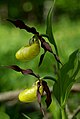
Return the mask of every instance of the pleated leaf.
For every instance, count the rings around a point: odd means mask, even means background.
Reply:
[[[58,51],[57,51],[57,47],[55,42],[55,39],[54,40],[53,31],[52,31],[52,14],[53,14],[53,7],[49,11],[47,16],[47,28],[46,28],[46,34],[47,34],[49,42],[54,45],[57,54]],[[57,55],[58,55],[58,54]]]
[[[53,90],[55,96],[61,106],[64,106],[68,97],[72,86],[75,82],[76,81],[76,77],[78,73],[80,70],[80,50],[77,50],[75,51],[70,55],[69,60],[66,64],[64,64],[60,70],[60,76],[57,81],[57,83],[55,83]]]

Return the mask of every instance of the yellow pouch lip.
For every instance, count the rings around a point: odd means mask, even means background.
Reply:
[[[37,100],[37,83],[39,82],[38,80],[35,84],[35,85],[28,89],[26,89],[21,92],[20,92],[19,96],[19,100],[22,102],[35,102],[33,101]],[[42,96],[43,92],[43,89],[42,84],[39,89],[39,90]]]

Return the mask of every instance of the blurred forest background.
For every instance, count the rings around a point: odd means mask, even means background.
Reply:
[[[21,68],[25,69],[29,68],[33,69],[34,72],[40,74],[40,76],[53,75],[53,69],[55,62],[54,56],[53,59],[51,55],[47,53],[41,66],[38,69],[38,66],[40,55],[34,59],[32,60],[34,61],[26,62],[21,62],[16,60],[15,55],[16,51],[24,45],[28,43],[29,40],[32,36],[32,34],[28,33],[24,30],[19,29],[17,28],[6,20],[7,18],[10,19],[14,20],[16,19],[20,19],[30,26],[34,26],[41,34],[45,34],[46,30],[46,20],[47,14],[49,10],[53,4],[53,0],[0,0],[0,66],[5,65],[9,65],[16,64],[20,66]],[[65,63],[68,61],[68,58],[71,53],[77,49],[80,48],[80,0],[56,0],[54,8],[53,19],[53,31],[54,35],[58,48],[59,52],[59,56],[62,62]],[[37,103],[24,104],[19,102],[15,97],[15,99],[10,97],[9,98],[5,95],[4,94],[3,96],[4,92],[17,90],[17,91],[22,89],[28,87],[32,86],[36,79],[31,76],[23,76],[23,75],[12,70],[0,67],[0,119],[10,119],[8,118],[15,119],[25,119],[25,117],[21,114],[24,113],[31,117],[31,119],[42,119],[42,114],[41,114],[38,106]],[[73,93],[72,91],[69,98],[68,103],[71,113],[80,105],[80,92]],[[48,113],[52,114],[52,110],[48,109]],[[80,119],[80,114],[78,114],[77,119]],[[50,81],[49,82],[50,87],[52,83],[51,81]],[[40,54],[44,51],[41,48],[41,52]],[[50,64],[48,65],[52,67],[46,67],[49,66],[45,64]],[[80,78],[77,83],[79,84],[80,80]],[[53,49],[54,51],[54,47],[52,47]]]

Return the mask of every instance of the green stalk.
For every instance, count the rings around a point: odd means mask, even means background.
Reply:
[[[65,108],[61,108],[61,114],[62,118],[60,119],[67,119],[67,116],[65,112]]]

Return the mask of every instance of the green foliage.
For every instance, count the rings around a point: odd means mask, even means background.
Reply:
[[[0,119],[10,119],[10,118],[6,113],[2,112],[0,112]]]
[[[54,86],[53,87],[53,94],[56,98],[58,100],[56,101],[55,102],[55,98],[53,101],[50,110],[51,111],[53,116],[55,119],[60,118],[61,118],[61,114],[60,109],[61,110],[60,106],[64,108],[67,100],[72,86],[79,77],[80,58],[80,50],[76,50],[80,45],[80,39],[79,34],[80,30],[79,28],[80,22],[77,24],[72,24],[69,20],[65,26],[66,23],[65,20],[62,19],[61,23],[60,21],[57,28],[55,24],[54,27],[55,28],[56,28],[54,35],[56,36],[56,39],[60,39],[55,41],[52,30],[52,23],[51,19],[52,19],[53,8],[51,8],[48,14],[47,19],[47,28],[46,33],[48,36],[48,40],[55,48],[57,54],[57,49],[59,53],[61,58],[62,59],[64,60],[64,64],[58,72],[58,79],[56,78],[55,80],[54,75],[56,74],[53,74],[53,62],[55,65],[55,62],[51,55],[52,54],[47,54],[44,64],[39,68],[37,68],[37,60],[39,60],[39,57],[38,57],[31,62],[21,64],[16,61],[14,57],[13,59],[15,53],[17,49],[23,45],[23,41],[27,39],[32,36],[25,35],[27,34],[22,30],[22,31],[14,29],[16,28],[12,28],[1,26],[0,29],[0,36],[2,40],[0,40],[1,48],[0,46],[1,51],[0,56],[0,64],[10,64],[17,63],[23,67],[27,68],[31,68],[46,80],[47,79],[45,78],[50,79],[55,82]],[[31,83],[34,82],[35,78],[34,80],[33,77],[23,77],[12,71],[9,71],[9,72],[3,69],[2,69],[0,73],[1,78],[0,89],[2,91],[20,88],[25,87],[32,85]],[[36,113],[35,115],[34,112],[29,117],[31,116],[32,119],[35,118],[37,119],[40,116],[36,116]],[[39,27],[40,32],[43,32],[44,25]],[[68,58],[69,54],[71,54],[67,63],[66,62]],[[15,114],[18,113],[16,108]],[[7,42],[9,42],[9,46],[7,46]],[[57,101],[60,105],[57,104],[56,105]],[[46,76],[49,74],[51,76]],[[26,79],[30,79],[31,80],[26,80]],[[47,66],[49,65],[50,67]],[[26,117],[28,118],[27,115]],[[5,36],[4,34],[5,32]],[[26,42],[28,42],[27,40]],[[64,48],[64,52],[63,50]],[[44,78],[43,76],[44,74]],[[14,80],[13,78],[14,76]],[[53,85],[52,83],[51,85]],[[57,110],[58,108],[59,110]],[[33,116],[34,114],[34,118]],[[4,118],[6,119],[6,117]],[[74,29],[76,30],[73,30]]]
[[[52,102],[49,108],[50,112],[52,113],[52,117],[55,119],[61,119],[60,107],[55,97],[54,98],[54,94],[52,95],[53,97],[52,98]],[[53,107],[54,107],[54,108],[53,109]]]
[[[60,70],[59,67],[59,63],[58,65],[58,69],[57,74],[58,78],[53,87],[54,96],[55,96],[58,102],[61,107],[61,111],[62,119],[66,119],[67,117],[65,113],[65,109],[64,111],[65,105],[67,100],[72,86],[75,82],[76,81],[76,77],[78,73],[80,70],[80,50],[78,50],[74,51],[71,55],[70,54],[69,61],[62,66]],[[50,42],[54,45],[56,52],[57,53],[58,53],[57,48],[55,41],[55,39],[53,37],[52,28],[51,17],[52,19],[51,14],[52,16],[51,12],[52,14],[51,8],[50,10],[47,17],[47,30],[46,32],[49,38],[48,38]]]
[[[52,28],[52,19],[53,7],[49,10],[47,17],[47,24],[46,33],[48,36],[48,38],[49,42],[53,44],[55,48],[57,54],[58,56],[58,52],[56,44],[54,38]]]
[[[62,68],[60,70],[60,77],[58,77],[57,83],[55,83],[54,87],[53,91],[54,89],[54,94],[56,97],[60,105],[64,107],[69,94],[72,86],[75,82],[76,81],[76,77],[80,69],[80,60],[78,56],[80,52],[79,50],[74,51],[71,55],[70,54],[69,61],[65,64],[64,64]]]

